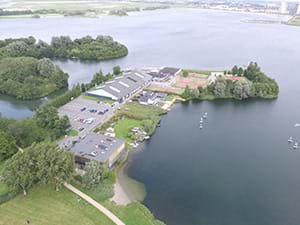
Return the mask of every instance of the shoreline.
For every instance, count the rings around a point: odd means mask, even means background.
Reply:
[[[130,150],[127,157],[116,169],[116,180],[114,186],[114,194],[112,198],[110,198],[110,200],[118,205],[125,206],[131,203],[136,202],[142,203],[144,199],[146,196],[146,189],[144,184],[128,176],[127,169],[131,161],[133,156],[137,153],[144,150],[144,149],[145,148],[141,147],[137,150]]]

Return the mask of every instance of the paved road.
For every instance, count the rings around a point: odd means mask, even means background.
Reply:
[[[67,183],[65,183],[64,186],[71,191],[82,198],[83,199],[95,207],[104,214],[110,219],[117,225],[126,225],[125,223],[120,220],[120,219],[107,209],[103,206],[90,197],[79,190],[73,186]]]

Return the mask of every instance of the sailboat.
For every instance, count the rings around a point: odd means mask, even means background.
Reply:
[[[298,149],[299,147],[298,142],[295,142],[295,144],[293,146],[294,149]]]
[[[291,137],[289,137],[288,142],[288,143],[292,143],[293,142],[293,138]]]

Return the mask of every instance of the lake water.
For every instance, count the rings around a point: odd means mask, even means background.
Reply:
[[[300,121],[300,28],[281,25],[268,25],[245,23],[240,21],[246,19],[280,19],[279,17],[258,15],[199,10],[159,10],[151,12],[135,13],[128,17],[103,17],[99,19],[76,18],[20,19],[0,21],[1,34],[0,38],[28,36],[33,35],[47,41],[54,35],[69,35],[74,38],[86,35],[108,34],[129,47],[129,55],[125,58],[98,63],[92,62],[56,61],[70,76],[70,84],[89,81],[93,74],[100,69],[108,72],[115,64],[124,67],[157,66],[169,65],[187,68],[216,69],[231,68],[234,64],[245,65],[250,61],[258,61],[263,70],[278,81],[280,88],[280,96],[277,100],[265,101],[261,100],[235,101],[192,102],[177,104],[162,120],[162,125],[146,144],[144,151],[134,155],[134,159],[129,166],[128,171],[129,175],[146,185],[147,195],[144,202],[156,216],[171,225],[300,225],[300,162],[300,151],[292,151],[286,141],[291,135],[300,141],[300,128],[294,128],[293,124]],[[3,115],[21,118],[32,115],[34,110],[41,102],[24,102],[0,97],[0,110]],[[202,130],[198,130],[199,119],[206,110],[210,115]]]

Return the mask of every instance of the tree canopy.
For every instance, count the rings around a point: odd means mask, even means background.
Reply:
[[[55,91],[68,86],[68,74],[64,73],[59,67],[55,65],[48,59],[44,58],[39,60],[31,57],[16,57],[12,58],[6,58],[0,59],[0,93],[9,95],[14,96],[19,99],[31,99],[40,97],[45,96]]]
[[[0,57],[18,57],[25,56],[37,58],[66,58],[71,59],[75,58],[87,60],[103,60],[122,57],[127,55],[128,51],[127,47],[120,43],[115,41],[112,37],[100,35],[95,38],[88,36],[83,37],[72,40],[69,36],[63,36],[53,37],[50,44],[47,43],[41,40],[37,41],[34,37],[31,36],[27,38],[10,39],[0,40]]]
[[[62,182],[69,180],[74,172],[74,158],[73,154],[65,151],[61,151],[55,144],[48,142],[44,142],[37,144],[34,143],[30,146],[22,151],[20,151],[7,161],[4,172],[4,180],[11,190],[17,193],[22,191],[25,196],[28,190],[35,184],[54,184],[57,189],[64,183]]]

